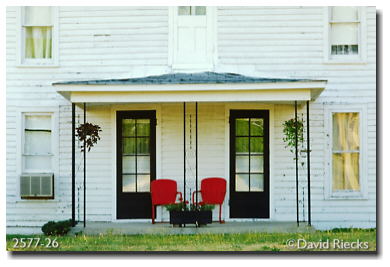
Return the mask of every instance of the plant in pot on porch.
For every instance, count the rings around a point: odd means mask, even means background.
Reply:
[[[215,205],[209,205],[200,203],[197,205],[192,204],[188,207],[188,201],[179,203],[167,205],[164,207],[169,211],[170,215],[170,224],[181,226],[187,224],[194,224],[197,226],[204,225],[212,223],[212,211]]]

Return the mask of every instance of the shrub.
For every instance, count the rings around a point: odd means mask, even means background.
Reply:
[[[63,221],[57,221],[59,222],[50,221],[42,226],[42,232],[46,235],[66,235],[70,230],[72,226],[72,220],[65,220]]]

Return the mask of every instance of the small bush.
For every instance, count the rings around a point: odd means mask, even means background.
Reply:
[[[50,236],[51,235],[66,235],[70,230],[72,226],[72,220],[65,220],[63,221],[57,221],[59,222],[50,221],[42,226],[42,232],[46,235]]]

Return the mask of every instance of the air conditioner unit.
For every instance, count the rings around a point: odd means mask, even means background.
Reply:
[[[22,199],[54,199],[54,173],[31,173],[29,174],[22,174],[20,178],[20,193]]]

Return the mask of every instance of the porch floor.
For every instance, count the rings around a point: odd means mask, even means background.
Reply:
[[[168,223],[157,223],[153,225],[149,222],[88,222],[85,229],[81,221],[78,225],[72,229],[71,234],[82,232],[85,234],[92,235],[109,233],[114,234],[124,234],[128,235],[139,234],[161,234],[165,235],[178,234],[218,233],[246,233],[250,232],[281,233],[297,233],[312,232],[316,229],[302,222],[298,228],[296,222],[226,222],[222,224],[215,222],[206,226],[197,227],[193,224],[189,224],[184,227],[174,227]]]

